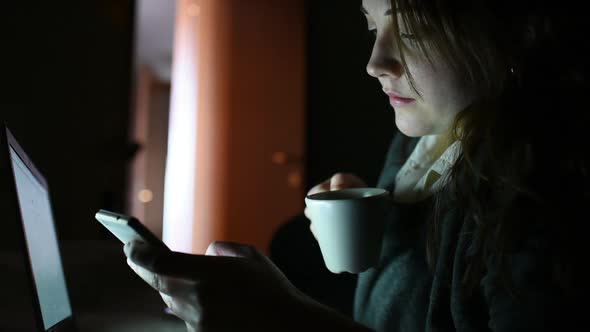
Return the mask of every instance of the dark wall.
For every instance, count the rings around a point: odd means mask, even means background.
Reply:
[[[365,68],[369,58],[372,45],[367,29],[366,21],[360,11],[360,1],[308,0],[308,51],[307,174],[307,189],[328,178],[336,172],[342,171],[356,173],[370,185],[374,185],[381,169],[387,147],[395,130],[393,111],[377,80],[367,75]],[[270,257],[298,289],[320,302],[327,305],[348,316],[352,316],[353,300],[356,283],[356,275],[346,274],[333,274],[326,269],[317,243],[309,231],[309,221],[303,215],[291,219],[277,231],[270,248]]]
[[[130,82],[133,1],[127,0],[71,1],[33,2],[12,1],[3,5],[2,32],[8,36],[3,39],[2,58],[3,72],[0,105],[0,120],[5,121],[50,183],[57,226],[62,239],[81,239],[104,238],[105,232],[94,221],[94,214],[100,207],[122,209],[126,184],[127,140]]]
[[[366,67],[372,46],[367,28],[366,20],[360,11],[361,1],[309,0],[308,5],[309,20],[308,33],[308,59],[309,71],[308,106],[308,137],[307,184],[309,188],[338,171],[353,172],[365,179],[370,185],[374,185],[381,168],[386,149],[395,129],[393,111],[377,80],[366,73]]]
[[[80,1],[68,0],[36,3],[15,1],[4,3],[1,22],[4,45],[1,52],[2,78],[0,101],[0,120],[7,122],[22,145],[49,180],[58,230],[63,240],[109,238],[94,220],[93,215],[98,208],[124,209],[127,165],[131,150],[128,145],[128,127],[130,106],[133,23],[133,0],[94,0]],[[308,29],[308,102],[307,169],[306,184],[310,187],[338,171],[353,171],[373,185],[379,172],[386,147],[394,130],[393,114],[376,80],[366,75],[365,68],[370,52],[370,43],[364,19],[359,11],[360,1],[308,1],[309,24]]]

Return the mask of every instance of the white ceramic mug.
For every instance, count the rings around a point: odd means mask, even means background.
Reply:
[[[378,263],[381,251],[385,223],[389,215],[391,204],[388,190],[376,188],[353,188],[319,193],[307,196],[305,201],[314,229],[314,233],[317,239],[327,268],[334,273],[348,272],[353,273],[360,273],[372,267]]]

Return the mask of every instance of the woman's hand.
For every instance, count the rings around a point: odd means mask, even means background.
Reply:
[[[343,189],[354,188],[358,188],[367,187],[366,183],[356,175],[349,173],[336,173],[332,177],[310,189],[307,195],[310,195],[323,192]],[[304,213],[308,219],[312,220],[306,207]],[[317,238],[314,232],[313,223],[310,223],[310,229],[313,235]]]
[[[189,331],[288,331],[300,317],[295,313],[300,312],[303,296],[271,261],[252,247],[228,242],[214,242],[209,246],[205,255],[193,255],[161,250],[140,242],[132,242],[125,245],[124,249],[129,266],[147,283],[159,292],[164,301],[174,314],[185,321]]]

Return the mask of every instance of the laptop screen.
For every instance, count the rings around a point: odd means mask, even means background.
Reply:
[[[24,228],[26,244],[31,263],[31,267],[40,307],[44,328],[46,330],[72,315],[70,303],[67,291],[55,229],[48,190],[34,175],[11,146],[10,151],[19,203]]]

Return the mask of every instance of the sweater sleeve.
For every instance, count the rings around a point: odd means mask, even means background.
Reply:
[[[378,331],[424,331],[425,319],[428,308],[428,296],[432,280],[424,256],[424,243],[420,232],[428,201],[405,206],[395,205],[389,218],[384,235],[380,262],[374,267],[360,274],[358,278],[353,310],[355,320]],[[380,178],[378,186],[392,191],[395,185],[395,177],[403,162],[402,157],[402,148],[410,151],[414,147],[418,140],[409,138],[398,132],[391,142]]]

